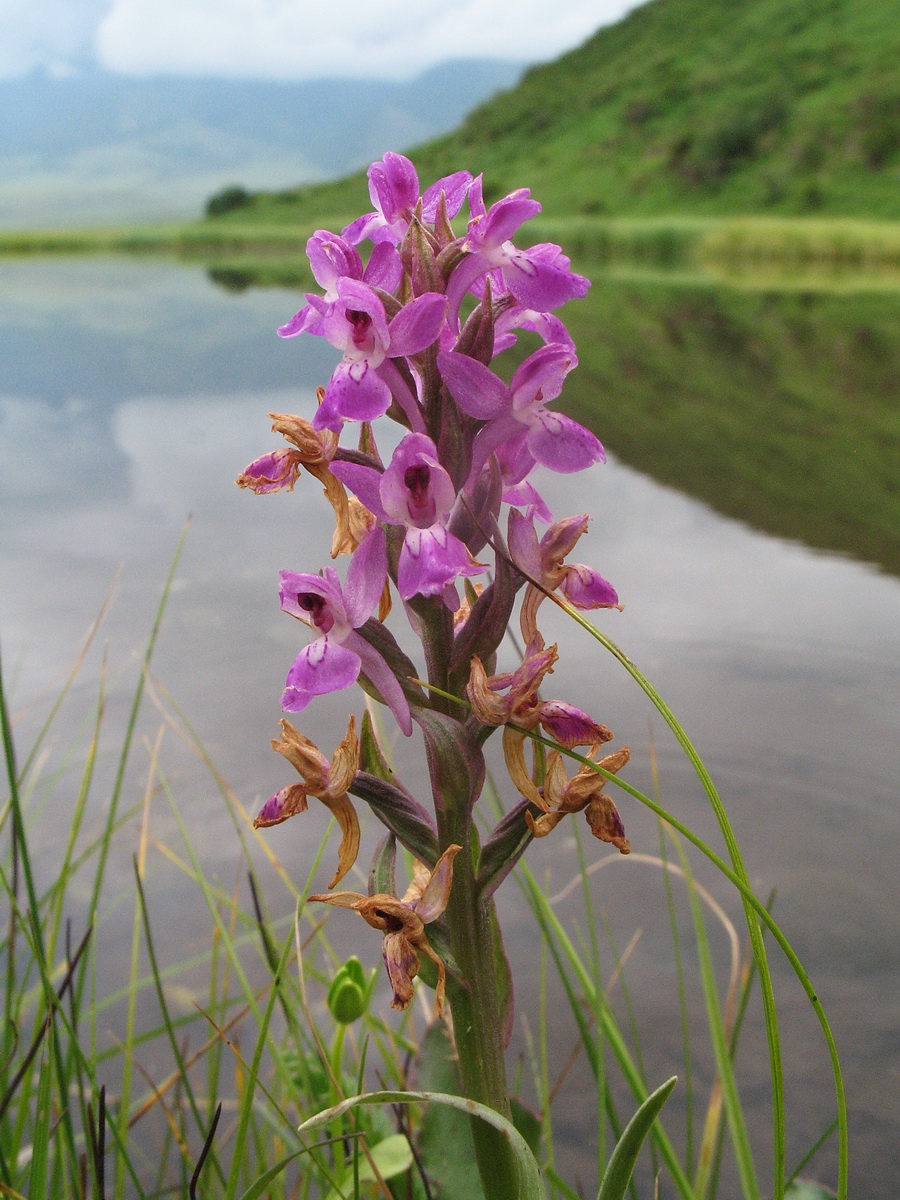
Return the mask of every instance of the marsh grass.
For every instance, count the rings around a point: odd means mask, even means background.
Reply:
[[[177,564],[176,557],[146,646],[111,772],[99,757],[110,705],[104,669],[82,748],[55,762],[50,738],[77,676],[95,647],[96,626],[26,749],[21,748],[0,675],[0,705],[8,792],[0,817],[4,845],[0,881],[7,907],[0,947],[4,985],[0,1085],[0,1193],[14,1197],[83,1198],[183,1196],[232,1200],[363,1197],[478,1200],[467,1119],[456,1111],[454,1065],[443,1025],[431,1021],[426,988],[408,1013],[388,1019],[380,996],[350,1025],[333,1018],[325,998],[340,963],[322,922],[302,906],[318,870],[318,855],[304,881],[295,879],[267,842],[253,832],[248,813],[218,771],[187,718],[152,674],[152,657]],[[529,1193],[568,1200],[591,1193],[604,1200],[651,1194],[653,1177],[684,1200],[781,1195],[834,1131],[830,1125],[798,1164],[785,1165],[781,1049],[763,933],[786,954],[822,1025],[834,1065],[841,1161],[837,1194],[846,1197],[846,1129],[839,1064],[813,988],[768,909],[753,893],[713,784],[668,708],[620,651],[604,644],[649,695],[681,743],[721,823],[731,862],[727,863],[655,800],[612,776],[608,778],[658,815],[659,853],[634,855],[626,869],[662,873],[678,985],[673,1018],[682,1028],[678,1119],[660,1111],[672,1086],[652,1077],[653,1030],[641,1029],[629,979],[630,945],[617,947],[588,884],[612,860],[579,852],[580,869],[559,893],[549,896],[525,865],[515,873],[540,933],[536,1031],[525,1028],[520,1090],[535,1112],[519,1107],[515,1134],[542,1165]],[[174,735],[202,762],[221,801],[221,825],[233,838],[236,872],[231,887],[208,875],[162,760],[163,740]],[[770,1043],[774,1159],[764,1163],[741,1103],[738,1049],[744,1018],[761,994]],[[554,1106],[566,1097],[575,1060],[587,1062],[592,1092],[568,1098],[594,1115],[598,1193],[567,1179],[566,1155],[554,1137]],[[172,956],[169,927],[179,916],[160,904],[186,884],[193,899],[192,922],[206,927],[198,948]],[[744,931],[697,879],[691,844],[730,880],[744,905]],[[559,1036],[560,1015],[548,1001],[551,970],[562,986],[576,1039],[567,1062],[552,1071],[550,1040]],[[75,797],[51,850],[34,851],[38,830],[58,811],[61,792]],[[716,963],[707,927],[710,919],[726,933],[726,964]],[[584,913],[564,924],[560,904],[574,892],[582,896]],[[632,1179],[631,1164],[649,1128],[642,1174]],[[152,815],[161,805],[173,834],[160,838]],[[699,985],[706,1031],[698,1045],[695,1001]],[[130,933],[123,956],[118,936],[130,908]],[[424,1083],[430,1103],[406,1103]],[[142,736],[153,710],[160,716],[154,734]],[[130,859],[130,884],[113,884]],[[677,915],[688,907],[688,934]]]

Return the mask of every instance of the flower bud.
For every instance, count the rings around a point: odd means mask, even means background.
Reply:
[[[338,971],[333,980],[327,996],[327,1004],[332,1017],[340,1024],[348,1025],[361,1018],[367,1010],[374,973],[367,982],[361,962],[356,956],[351,956]]]

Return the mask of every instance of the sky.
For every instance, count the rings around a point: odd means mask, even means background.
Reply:
[[[639,0],[189,0],[0,0],[0,76],[17,76],[41,67],[54,74],[71,74],[93,66],[128,75],[167,74],[292,80],[321,77],[411,78],[437,62],[457,58],[501,58],[521,62],[546,61],[584,41],[591,33],[635,7]]]

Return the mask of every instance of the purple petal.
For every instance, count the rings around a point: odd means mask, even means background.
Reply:
[[[389,242],[380,242],[374,246],[363,274],[363,280],[368,284],[390,293],[394,292],[399,285],[402,275],[402,265],[399,253],[394,245]]]
[[[389,522],[391,519],[383,507],[379,489],[382,473],[374,468],[337,459],[330,465],[331,473],[351,490],[368,510],[374,513],[378,519]]]
[[[601,443],[589,430],[559,413],[542,410],[534,414],[534,420],[527,436],[527,445],[537,462],[559,473],[574,473],[606,459]]]
[[[508,545],[511,556],[516,565],[533,578],[540,579],[543,573],[539,543],[532,518],[521,514],[515,509],[511,509],[508,518]]]
[[[282,710],[292,712],[299,712],[306,708],[314,697],[346,688],[356,681],[362,666],[361,656],[327,636],[314,640],[298,655],[288,673],[282,699]]]
[[[514,486],[506,489],[502,494],[502,501],[510,505],[527,508],[529,516],[535,517],[544,524],[552,524],[553,516],[542,497],[530,482],[524,481]]]
[[[577,359],[566,346],[554,344],[541,347],[522,362],[513,375],[510,385],[513,409],[520,410],[524,405],[536,402],[547,403],[559,396],[567,374],[577,365]]]
[[[279,337],[288,338],[297,336],[303,332],[308,332],[317,336],[324,336],[324,330],[322,322],[322,316],[310,302],[302,308],[285,324],[279,327],[277,331]]]
[[[474,440],[470,478],[476,477],[493,452],[502,453],[505,445],[511,440],[518,441],[523,429],[522,423],[512,415],[502,415],[488,422],[479,432]]]
[[[383,225],[383,218],[379,212],[370,212],[360,216],[343,229],[341,236],[350,243],[357,245],[370,236],[376,227]]]
[[[436,181],[422,195],[422,219],[431,225],[436,221],[441,191],[445,194],[447,214],[451,219],[459,212],[472,180],[471,174],[467,171],[463,170],[444,177]]]
[[[428,347],[438,338],[444,319],[447,303],[446,296],[439,293],[425,293],[405,305],[389,325],[389,352],[391,357],[416,354]]]
[[[400,217],[408,217],[417,204],[419,186],[417,174],[413,163],[404,156],[388,151],[380,162],[373,163],[368,170],[369,192],[373,203],[390,225]]]
[[[381,527],[375,526],[366,536],[352,555],[344,588],[344,600],[346,612],[351,625],[356,628],[363,624],[373,612],[379,601],[387,576],[387,559],[385,534]]]
[[[569,704],[559,701],[547,701],[541,703],[538,708],[539,718],[542,725],[560,744],[570,749],[576,746],[587,746],[608,741],[610,736],[609,731],[581,710]]]
[[[504,274],[509,290],[523,304],[540,312],[546,312],[561,305],[569,300],[585,296],[589,286],[588,280],[564,267],[543,260],[527,251],[515,251],[504,265]]]
[[[488,255],[496,251],[503,243],[507,242],[525,221],[540,213],[542,207],[537,201],[530,199],[529,188],[517,190],[492,205],[483,221],[469,231],[468,240],[473,249],[483,249]]]
[[[412,721],[408,702],[400,684],[383,657],[358,633],[351,633],[346,640],[347,646],[357,652],[362,662],[362,671],[376,688],[392,712],[405,736],[410,736],[412,732]]]
[[[578,609],[610,608],[619,606],[619,599],[616,591],[610,583],[592,568],[583,564],[572,564],[567,568],[565,576],[559,588],[563,595]]]
[[[529,475],[536,465],[534,457],[529,451],[526,443],[527,431],[520,426],[494,451],[501,471],[503,482],[511,486],[519,483]]]
[[[481,420],[489,420],[509,411],[510,399],[508,390],[502,380],[486,366],[469,356],[454,352],[439,352],[438,357],[438,368],[451,394],[461,409],[469,415]]]
[[[495,325],[495,345],[498,344],[501,336],[515,340],[511,331],[518,328],[528,329],[538,333],[546,344],[560,344],[566,346],[575,356],[575,347],[574,342],[562,321],[551,313],[541,312],[518,305],[501,314]]]
[[[387,411],[391,401],[390,389],[367,360],[355,361],[344,359],[335,370],[327,387],[324,399],[313,418],[312,424],[315,429],[329,428],[335,432],[340,432],[341,419],[364,421],[376,419]]]
[[[403,376],[392,359],[386,358],[377,368],[378,374],[389,388],[392,396],[402,408],[408,419],[411,427],[414,431],[425,433],[425,421],[421,407],[407,380]]]
[[[318,230],[308,239],[306,249],[313,275],[322,288],[334,295],[334,286],[339,277],[346,276],[361,280],[363,273],[362,261],[356,248],[343,238],[326,230]]]

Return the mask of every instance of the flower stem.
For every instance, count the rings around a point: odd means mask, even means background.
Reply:
[[[475,885],[470,822],[449,815],[448,825],[458,824],[464,827],[451,835],[464,848],[455,860],[454,881],[445,919],[449,928],[453,954],[463,981],[450,976],[447,985],[464,1096],[489,1106],[507,1118],[512,1118],[504,1059],[506,1036],[505,1010],[510,997],[503,994],[506,972],[497,968],[499,930],[493,915],[493,901],[480,899]],[[508,1200],[521,1194],[519,1168],[509,1144],[501,1132],[473,1116],[472,1133],[485,1200]]]

